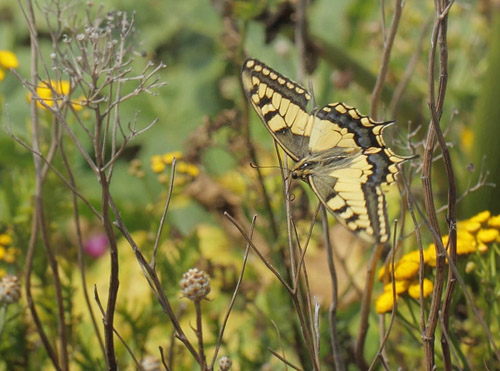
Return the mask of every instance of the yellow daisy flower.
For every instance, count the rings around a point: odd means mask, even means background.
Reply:
[[[487,221],[490,217],[491,215],[490,211],[486,210],[486,211],[481,212],[469,219],[469,223],[471,221],[476,222],[483,223]]]
[[[395,283],[395,290],[398,295],[403,293],[407,291],[408,287],[410,282],[406,280],[396,280]],[[392,283],[391,283],[384,285],[384,292],[392,292]]]
[[[165,163],[169,165],[172,164],[174,157],[177,161],[183,158],[183,156],[181,152],[179,151],[173,151],[175,152],[170,152],[163,155],[162,158]]]
[[[0,245],[5,246],[7,246],[11,244],[12,242],[12,237],[10,235],[3,233],[5,234],[0,234]]]
[[[151,168],[154,173],[162,173],[165,168],[166,167],[164,161],[163,161],[161,156],[157,155],[153,155],[150,160],[151,164]]]
[[[196,177],[199,173],[199,169],[194,165],[180,161],[179,162],[177,166],[177,170],[181,173],[187,174],[191,176]]]
[[[0,67],[7,69],[12,68],[17,68],[19,64],[19,62],[17,58],[13,52],[5,50],[0,50]]]
[[[419,299],[420,297],[420,284],[418,280],[416,280],[409,284],[408,291],[408,293],[411,297],[415,299]],[[426,297],[432,292],[433,288],[433,282],[426,278],[425,277],[422,283],[423,283],[423,295],[424,299]]]
[[[401,280],[408,280],[414,278],[418,272],[419,268],[419,263],[414,261],[404,260],[402,260],[395,264],[394,275],[394,277],[396,281]]]
[[[476,238],[477,238],[478,242],[486,244],[491,243],[496,241],[500,234],[498,230],[496,229],[490,228],[486,228],[488,229],[482,229],[478,231]]]
[[[375,303],[375,309],[377,313],[382,314],[391,311],[395,300],[392,291],[386,291],[388,292],[383,292],[377,299]],[[396,295],[396,299],[397,301],[397,297]]]
[[[500,215],[495,215],[497,216],[492,216],[488,221],[488,226],[495,228],[500,228]]]

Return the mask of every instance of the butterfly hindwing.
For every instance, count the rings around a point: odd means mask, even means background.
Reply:
[[[254,59],[249,59],[243,64],[242,74],[243,86],[250,101],[269,131],[280,145],[297,163],[291,173],[307,181],[324,206],[335,215],[339,221],[365,240],[384,244],[389,238],[389,228],[384,195],[381,186],[393,183],[398,172],[397,164],[408,159],[397,155],[386,147],[381,133],[391,122],[377,122],[361,114],[357,110],[342,103],[330,104],[310,114],[306,109],[311,96],[304,88],[258,61]]]
[[[306,154],[310,135],[314,118],[306,110],[307,105],[311,98],[309,93],[301,86],[283,76],[255,59],[247,59],[243,65],[242,72],[242,78],[244,89],[252,105],[272,135],[291,158],[297,161]]]

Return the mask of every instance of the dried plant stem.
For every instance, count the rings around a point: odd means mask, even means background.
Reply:
[[[374,248],[367,267],[367,279],[365,289],[364,288],[361,304],[361,310],[359,330],[358,333],[355,350],[355,359],[356,363],[360,369],[367,369],[368,367],[367,363],[364,357],[364,347],[369,324],[368,319],[371,307],[371,296],[375,279],[376,267],[383,249],[383,244],[376,244]]]
[[[140,251],[138,246],[132,237],[125,225],[112,198],[110,198],[111,203],[110,205],[116,218],[115,224],[132,248],[139,264],[152,290],[164,312],[169,318],[176,332],[176,337],[183,343],[186,348],[199,363],[199,355],[188,339],[179,323],[168,299],[164,291],[156,270],[148,263]]]
[[[198,361],[200,366],[200,370],[204,371],[207,370],[206,359],[204,348],[203,336],[202,321],[201,302],[197,300],[194,302],[196,314],[196,328],[195,332],[198,340],[198,351],[199,357]]]
[[[342,356],[337,329],[337,321],[336,317],[338,302],[338,284],[335,266],[333,258],[333,251],[329,231],[327,215],[325,207],[322,204],[320,207],[321,211],[322,225],[326,249],[331,282],[332,286],[332,296],[328,311],[330,334],[330,340],[335,369],[338,371],[346,370]]]
[[[32,222],[32,232],[26,265],[26,288],[29,306],[38,331],[47,352],[52,362],[56,369],[67,370],[69,367],[66,330],[62,292],[62,286],[59,275],[57,262],[49,240],[44,212],[43,197],[43,185],[45,178],[43,169],[39,156],[33,155],[35,174],[34,214]],[[46,251],[50,267],[52,271],[56,298],[58,324],[59,352],[60,360],[57,356],[49,342],[37,313],[31,293],[31,281],[32,265],[36,241],[38,234],[40,230],[42,238]],[[24,13],[29,28],[31,45],[31,81],[34,87],[38,82],[38,57],[39,53],[38,38],[34,13],[31,1],[27,1],[26,5],[26,9],[19,3],[20,6]],[[40,153],[40,139],[38,113],[35,100],[31,100],[32,138],[32,146],[35,151]],[[54,152],[50,152],[52,157]]]
[[[227,323],[231,312],[242,282],[247,262],[250,249],[250,244],[247,243],[245,249],[244,254],[241,271],[229,305],[221,327],[212,360],[210,363],[209,370],[213,370],[220,348],[222,344],[222,340]],[[249,239],[252,239],[255,226],[256,218],[255,214],[252,219],[251,228],[249,234]]]
[[[447,218],[449,225],[449,243],[452,259],[456,259],[456,217],[455,213],[456,199],[456,191],[453,170],[446,143],[439,125],[442,113],[447,83],[447,41],[446,37],[448,12],[452,2],[445,0],[435,0],[435,18],[431,41],[431,48],[429,54],[429,107],[431,118],[425,145],[422,173],[422,180],[426,210],[433,233],[434,241],[436,248],[436,275],[434,283],[434,287],[427,325],[422,333],[424,348],[426,369],[431,370],[435,367],[434,354],[434,336],[439,317],[439,313],[441,305],[441,296],[445,278],[444,271],[445,259],[444,248],[442,244],[433,196],[431,181],[431,169],[434,144],[437,138],[443,158],[448,181],[448,213]],[[451,271],[449,271],[445,302],[445,307],[441,310],[446,311],[444,324],[447,326],[448,311],[455,280]],[[437,98],[435,94],[434,79],[434,71],[436,56],[436,49],[439,41],[439,80]],[[449,357],[449,345],[443,336],[442,341],[443,354],[445,355],[444,364],[445,369],[452,369]]]
[[[86,274],[86,270],[83,258],[83,241],[80,220],[80,212],[78,204],[78,199],[76,194],[72,192],[73,215],[77,238],[77,263],[79,268],[82,287],[82,291],[84,295],[84,299],[94,328],[94,332],[98,340],[100,348],[104,358],[106,354],[103,341],[92,307],[87,288]],[[64,149],[63,141],[61,139],[59,146],[62,159],[68,175],[68,180],[73,190],[77,188],[73,174]]]
[[[113,328],[113,330],[116,335],[125,347],[127,351],[136,365],[137,369],[142,371],[142,368],[139,362],[134,355],[132,350],[121,336],[116,329]],[[101,302],[98,293],[97,288],[98,287],[94,286],[94,297],[99,309],[100,310],[103,317],[105,317],[105,313]]]
[[[384,47],[381,66],[372,92],[371,101],[371,111],[370,116],[374,119],[378,119],[378,107],[380,100],[384,83],[389,67],[390,58],[394,41],[397,31],[402,12],[403,3],[402,0],[395,0],[394,5],[394,12],[389,31],[389,34],[386,40],[384,40]]]

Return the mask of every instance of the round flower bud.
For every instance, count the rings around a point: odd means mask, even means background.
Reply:
[[[193,268],[188,270],[183,276],[180,282],[180,286],[182,293],[182,295],[192,301],[200,301],[205,298],[209,294],[210,290],[210,282],[209,277],[204,271]]]
[[[219,370],[222,371],[228,371],[231,369],[232,363],[231,359],[230,358],[226,356],[222,356],[219,360]]]
[[[19,301],[21,293],[21,287],[17,276],[11,275],[7,275],[1,280],[0,285],[0,303],[4,303],[9,304]]]

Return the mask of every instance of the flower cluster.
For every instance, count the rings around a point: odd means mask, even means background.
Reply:
[[[167,166],[172,165],[174,158],[176,159],[176,173],[187,176],[193,178],[199,175],[199,168],[195,165],[182,160],[183,156],[181,152],[175,151],[176,152],[171,152],[160,155],[155,155],[151,157],[151,168],[153,172],[157,174],[161,174],[165,170]],[[161,183],[166,182],[166,179],[160,178]]]
[[[464,255],[474,253],[483,253],[487,251],[489,245],[495,242],[500,242],[500,215],[494,216],[488,211],[484,211],[466,220],[461,221],[457,223],[457,255]],[[420,297],[420,284],[418,278],[418,272],[420,265],[420,252],[418,251],[412,251],[402,256],[394,265],[394,282],[397,300],[399,296],[407,292],[410,297],[417,299]],[[378,313],[386,313],[392,309],[394,301],[392,282],[385,285],[383,293],[376,300],[375,308]],[[432,268],[436,266],[436,256],[434,243],[431,243],[427,248],[422,251],[423,255],[423,263],[427,266]],[[422,289],[423,297],[427,297],[433,291],[433,283],[429,280],[425,278],[422,283]],[[378,277],[380,281],[390,279],[391,267],[384,266],[379,270]],[[448,234],[442,237],[443,244],[446,248],[448,241]]]
[[[5,75],[5,71],[3,70],[8,70],[11,68],[17,68],[19,64],[18,60],[14,53],[10,51],[4,50],[0,50],[0,81],[4,80]]]
[[[16,258],[20,253],[20,250],[12,246],[11,247],[12,241],[12,237],[8,234],[4,233],[0,233],[0,262],[2,261],[8,264],[12,264],[15,262]],[[6,270],[0,267],[0,278],[6,275]]]
[[[36,94],[37,106],[43,110],[48,110],[48,107],[54,107],[56,102],[58,106],[60,106],[68,101],[71,91],[71,85],[69,81],[63,80],[57,81],[51,80],[49,81],[42,81],[39,86],[36,87]],[[74,110],[78,111],[83,108],[82,103],[84,101],[84,97],[80,97],[77,101],[69,101]],[[33,97],[31,93],[28,93],[26,97],[29,102]]]

